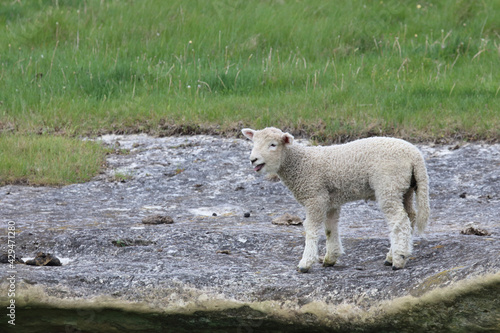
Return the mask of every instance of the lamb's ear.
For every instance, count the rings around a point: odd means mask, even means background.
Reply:
[[[252,129],[247,128],[243,128],[245,129],[242,129],[242,132],[244,136],[251,140],[253,140],[254,135],[256,131]]]
[[[284,133],[282,137],[282,140],[283,144],[292,144],[294,139],[294,138],[291,134],[287,133]]]

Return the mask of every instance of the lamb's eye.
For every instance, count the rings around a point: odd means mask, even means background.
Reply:
[[[271,143],[270,146],[270,147],[275,148],[276,146],[276,144],[275,143]]]

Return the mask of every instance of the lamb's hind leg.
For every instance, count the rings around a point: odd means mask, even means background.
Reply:
[[[323,267],[334,266],[338,258],[344,253],[340,237],[338,228],[338,224],[340,212],[340,207],[338,208],[333,208],[328,211],[326,220],[325,224],[326,244],[326,252],[323,263]]]
[[[381,204],[382,211],[386,217],[389,226],[390,232],[391,247],[387,255],[385,264],[388,265],[392,264],[393,270],[404,268],[405,264],[412,252],[412,229],[410,220],[408,217],[401,198],[390,198],[385,200]]]
[[[403,204],[411,224],[411,228],[413,229],[415,223],[416,215],[413,205],[413,197],[414,189],[412,186],[405,194],[403,198]],[[393,262],[392,245],[391,248],[387,254],[386,259],[384,263],[387,266],[393,266]]]
[[[413,194],[415,190],[412,186],[405,194],[403,198],[404,207],[407,214],[410,220],[412,228],[414,227],[416,220],[416,214],[414,209],[413,200]]]

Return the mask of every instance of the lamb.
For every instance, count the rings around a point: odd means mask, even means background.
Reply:
[[[341,145],[309,147],[293,144],[294,136],[272,127],[261,130],[242,129],[242,133],[254,143],[250,158],[255,171],[261,173],[277,174],[299,203],[305,207],[306,217],[304,224],[306,235],[305,247],[302,258],[298,265],[298,270],[304,273],[309,271],[313,263],[318,260],[318,241],[320,229],[324,225],[326,236],[326,252],[323,262],[324,267],[333,266],[344,252],[338,230],[338,223],[341,207],[345,203],[357,200],[376,200],[385,216],[390,230],[390,245],[384,264],[395,270],[403,268],[412,252],[412,234],[415,228],[417,233],[422,233],[426,227],[430,213],[428,188],[428,177],[424,159],[418,148],[406,141],[400,139],[384,137],[377,137],[362,139]],[[417,213],[413,206],[413,195],[414,191],[416,195]]]

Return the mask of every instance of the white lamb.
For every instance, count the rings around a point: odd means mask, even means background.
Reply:
[[[250,158],[256,172],[265,172],[278,175],[285,185],[290,189],[297,201],[306,208],[306,217],[304,224],[306,235],[305,250],[297,268],[301,272],[307,272],[318,259],[318,241],[320,229],[324,224],[326,236],[326,253],[322,266],[333,266],[343,252],[338,230],[339,215],[342,204],[356,200],[376,200],[385,216],[389,225],[391,246],[385,260],[385,265],[392,265],[392,270],[403,269],[412,251],[412,232],[414,226],[420,234],[426,227],[429,215],[428,176],[423,156],[415,146],[403,140],[384,137],[377,137],[358,140],[347,144],[324,147],[309,147],[293,144],[293,136],[276,128],[271,127],[261,130],[243,129],[242,133],[248,138],[252,140],[254,145]],[[416,192],[417,214],[413,207],[413,192]]]

